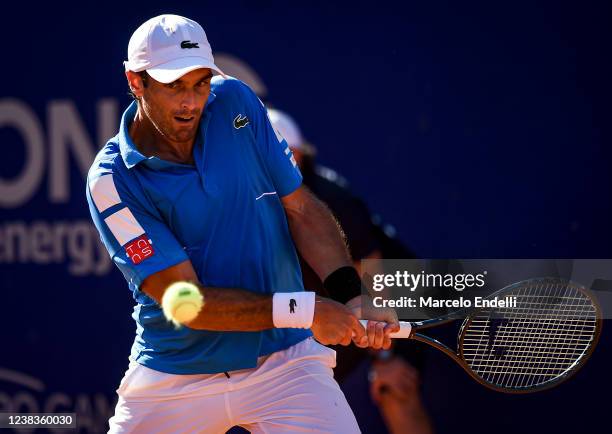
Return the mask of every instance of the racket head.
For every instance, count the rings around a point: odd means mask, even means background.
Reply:
[[[509,393],[528,393],[544,390],[555,386],[568,379],[583,366],[594,350],[600,337],[602,326],[601,308],[588,290],[581,285],[560,278],[540,278],[523,281],[512,285],[494,294],[498,296],[517,296],[517,308],[483,308],[474,312],[463,321],[458,338],[458,354],[467,372],[478,382],[497,391]]]

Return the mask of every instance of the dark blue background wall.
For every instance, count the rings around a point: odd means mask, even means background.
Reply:
[[[325,2],[238,1],[226,2],[123,2],[112,0],[95,4],[54,2],[36,6],[17,2],[2,6],[0,105],[13,98],[31,109],[43,136],[44,161],[39,182],[22,204],[0,206],[0,288],[2,292],[0,327],[0,408],[75,410],[91,418],[91,428],[103,422],[126,364],[134,328],[129,316],[133,302],[119,271],[108,268],[91,243],[92,235],[74,228],[89,219],[84,196],[84,177],[74,150],[88,146],[63,130],[67,126],[54,118],[65,105],[75,107],[93,151],[102,142],[97,136],[114,129],[98,119],[97,105],[106,99],[108,112],[121,111],[129,101],[122,66],[131,32],[146,19],[161,13],[176,13],[196,19],[205,27],[214,50],[234,55],[251,66],[267,84],[267,100],[293,115],[319,150],[319,160],[341,172],[375,212],[397,227],[399,237],[422,257],[612,257],[610,148],[612,109],[609,8],[602,3],[516,2]],[[609,389],[610,339],[604,330],[603,340],[587,367],[565,386],[534,396],[501,396],[480,388],[443,357],[432,353],[424,379],[428,404],[440,432],[466,431],[477,432],[583,432],[607,428],[603,391]],[[27,154],[21,134],[7,122],[0,124],[0,187],[20,177]],[[68,164],[70,189],[65,199],[50,198],[51,178],[62,172],[61,162]],[[33,236],[36,221],[50,226]],[[28,231],[28,238],[19,238],[20,230]],[[34,383],[15,375],[27,374]]]

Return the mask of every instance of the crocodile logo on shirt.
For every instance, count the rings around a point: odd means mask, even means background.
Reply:
[[[235,129],[239,129],[249,124],[249,119],[241,114],[239,114],[234,118],[233,123],[233,125]]]

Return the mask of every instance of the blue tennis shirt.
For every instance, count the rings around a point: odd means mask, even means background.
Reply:
[[[262,294],[304,291],[297,255],[280,198],[298,189],[302,178],[286,142],[271,126],[264,106],[248,87],[237,79],[214,77],[211,84],[211,92],[204,111],[193,153],[196,166],[168,162],[156,157],[147,157],[140,153],[128,134],[128,128],[137,111],[134,101],[123,114],[119,133],[106,144],[97,155],[88,175],[87,198],[92,218],[113,261],[123,273],[137,303],[133,313],[137,328],[131,356],[138,363],[159,371],[177,374],[213,373],[255,367],[257,357],[287,348],[310,336],[310,329],[271,329],[259,332],[221,332],[198,330],[183,327],[178,330],[164,318],[160,305],[139,289],[143,280],[150,275],[189,259],[203,286],[240,288]]]

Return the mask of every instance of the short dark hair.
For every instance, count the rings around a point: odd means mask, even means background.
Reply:
[[[148,85],[149,74],[145,71],[136,72],[141,78],[143,82],[143,86],[146,88]],[[128,96],[129,94],[133,99],[138,100],[138,97],[132,92],[131,87],[128,92]]]

